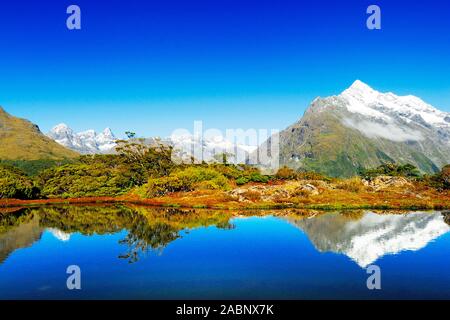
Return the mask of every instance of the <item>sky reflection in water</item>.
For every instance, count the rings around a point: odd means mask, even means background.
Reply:
[[[189,298],[300,298],[450,298],[449,214],[444,212],[414,212],[406,214],[376,213],[365,211],[355,211],[343,213],[324,213],[297,211],[251,212],[163,209],[115,206],[93,206],[85,207],[70,206],[26,209],[0,215],[0,298],[60,298],[65,299],[84,298],[136,298],[140,299]],[[71,291],[66,289],[66,267],[73,264],[79,265],[82,272],[82,291]],[[380,266],[382,274],[382,290],[372,291],[366,288],[367,275],[365,268],[372,263]]]

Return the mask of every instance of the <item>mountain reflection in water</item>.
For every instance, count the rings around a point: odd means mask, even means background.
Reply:
[[[345,299],[450,298],[449,216],[449,212],[416,212],[404,213],[359,211],[341,212],[306,211],[293,209],[287,210],[247,211],[161,208],[117,205],[87,205],[83,206],[52,206],[18,209],[0,209],[0,299]],[[366,267],[373,263],[380,267],[382,274],[382,290],[368,290],[366,283],[368,275]],[[82,271],[82,290],[67,290],[67,267],[76,264]]]
[[[380,258],[388,254],[395,254],[407,250],[415,251],[425,247],[430,242],[449,231],[448,217],[445,213],[413,212],[406,214],[377,214],[373,212],[366,212],[353,214],[330,214],[320,215],[310,219],[299,219],[292,217],[285,218],[305,233],[319,252],[331,252],[344,254],[352,259],[360,266],[364,268],[373,263]]]
[[[169,244],[179,238],[182,232],[202,227],[215,226],[222,229],[233,229],[232,218],[247,216],[272,214],[284,219],[305,233],[316,249],[321,252],[332,252],[346,255],[364,268],[386,254],[395,254],[407,250],[415,251],[425,247],[429,242],[450,231],[449,212],[413,212],[405,214],[376,213],[368,211],[361,211],[341,213],[319,213],[292,210],[271,212],[241,212],[206,210],[184,210],[168,208],[159,208],[116,206],[64,206],[31,208],[0,214],[0,265],[16,249],[27,247],[40,239],[45,230],[61,241],[70,241],[72,232],[84,235],[95,235],[113,234],[126,229],[126,236],[118,242],[127,246],[127,251],[120,254],[117,258],[126,259],[131,263],[137,262],[141,254],[150,250],[159,252]]]

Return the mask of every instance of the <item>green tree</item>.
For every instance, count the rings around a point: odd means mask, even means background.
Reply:
[[[32,179],[27,176],[24,172],[17,168],[3,164],[0,164],[0,198],[8,198],[27,199],[31,199],[36,198],[40,195],[39,188],[35,184]]]

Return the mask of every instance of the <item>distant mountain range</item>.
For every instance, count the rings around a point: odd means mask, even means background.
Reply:
[[[230,163],[242,163],[246,161],[246,157],[258,147],[238,144],[234,144],[224,139],[218,137],[208,138],[195,137],[194,135],[175,135],[171,137],[162,139],[156,138],[146,138],[145,143],[152,145],[158,141],[163,144],[169,146],[173,146],[177,156],[185,162],[190,162],[192,155],[196,155],[198,161],[204,161],[208,162],[217,160],[217,157],[226,152],[232,153],[228,159]],[[76,133],[69,127],[65,124],[58,124],[46,135],[61,145],[65,147],[83,154],[103,154],[114,153],[117,139],[110,128],[106,128],[102,133],[98,134],[93,130],[89,130],[78,133]]]
[[[337,96],[314,99],[305,112],[302,118],[281,132],[279,137],[280,155],[280,165],[317,171],[330,176],[349,176],[357,174],[360,169],[376,167],[384,162],[411,163],[427,174],[436,172],[443,166],[450,163],[450,113],[442,112],[415,96],[399,96],[392,93],[381,93],[358,80]],[[76,133],[65,124],[56,125],[46,136],[42,134],[37,126],[25,120],[13,117],[0,108],[0,159],[19,159],[24,160],[73,158],[79,154],[114,153],[116,137],[109,128],[100,133],[90,130]],[[234,143],[223,139],[210,138],[204,139],[190,135],[184,135],[158,140],[165,144],[174,146],[180,158],[187,160],[194,154],[199,161],[211,161],[217,159],[223,152],[231,153],[228,158],[229,162],[240,163],[255,155],[257,147]],[[273,142],[271,138],[258,147],[265,148]],[[148,143],[154,143],[157,138],[147,138]]]
[[[26,120],[15,117],[7,113],[4,109],[0,107],[0,160],[32,160],[49,159],[56,160],[74,158],[79,155],[75,152],[63,147],[44,135],[40,130],[38,126]]]
[[[69,127],[65,124],[61,123],[52,128],[52,130],[46,135],[61,145],[82,154],[111,153],[113,154],[117,139],[109,127],[105,129],[99,135],[93,130],[89,130],[77,133],[76,133]]]
[[[450,163],[450,113],[442,112],[414,96],[398,96],[392,93],[380,93],[360,81],[355,81],[350,87],[338,95],[325,98],[316,98],[310,105],[301,119],[281,132],[279,137],[280,151],[280,163],[291,167],[317,171],[332,176],[350,176],[356,174],[360,168],[375,167],[385,162],[412,163],[424,172],[431,173],[436,172],[444,165]],[[270,138],[260,147],[265,148],[272,142]]]

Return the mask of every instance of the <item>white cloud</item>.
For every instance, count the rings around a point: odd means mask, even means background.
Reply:
[[[413,130],[406,128],[406,129],[399,127],[394,124],[384,124],[365,120],[359,121],[355,121],[351,119],[344,119],[343,124],[348,127],[356,129],[365,135],[370,138],[382,138],[393,141],[398,142],[411,141],[419,141],[424,139],[421,132]]]

